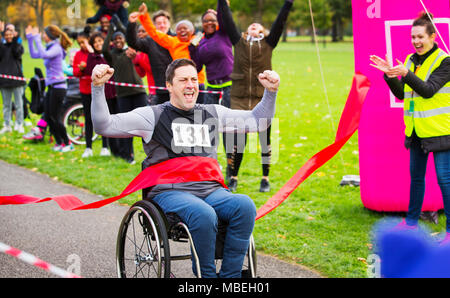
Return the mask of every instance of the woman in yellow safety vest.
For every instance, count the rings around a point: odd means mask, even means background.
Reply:
[[[433,152],[437,179],[442,193],[445,213],[447,218],[446,233],[443,243],[450,242],[450,56],[440,49],[435,42],[436,34],[431,14],[423,13],[413,22],[411,33],[411,40],[416,52],[407,56],[405,64],[397,60],[398,65],[392,66],[390,62],[373,55],[370,59],[374,64],[371,65],[384,72],[384,77],[390,89],[397,98],[404,100],[404,117],[406,138],[405,143],[406,148],[410,149],[410,172],[411,178],[409,207],[406,217],[399,226],[407,229],[416,227],[421,212],[425,189],[425,175],[428,156],[429,152]]]

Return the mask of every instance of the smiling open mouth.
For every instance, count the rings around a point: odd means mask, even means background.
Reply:
[[[195,95],[195,91],[185,91],[184,93],[184,97],[189,100],[193,100]]]

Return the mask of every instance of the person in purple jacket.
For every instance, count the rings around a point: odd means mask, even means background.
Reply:
[[[230,92],[231,80],[230,75],[233,69],[233,63],[234,59],[232,51],[232,45],[227,33],[224,29],[220,12],[209,9],[202,15],[202,24],[204,35],[196,47],[194,39],[189,48],[191,58],[196,64],[199,72],[205,64],[207,79],[207,90],[212,91],[222,91],[223,93],[221,104],[230,108],[229,90]],[[206,93],[204,99],[204,104],[219,104],[219,94],[212,94]]]
[[[196,64],[199,72],[205,64],[207,78],[206,85],[208,91],[222,92],[222,98],[220,104],[230,109],[230,91],[232,83],[230,75],[232,73],[234,60],[232,48],[232,44],[223,25],[221,14],[209,8],[202,16],[202,24],[204,35],[202,39],[197,43],[194,38],[189,47],[190,57]],[[204,93],[204,104],[219,104],[220,94]],[[230,160],[233,149],[227,150],[226,133],[223,133],[223,144],[227,155],[227,159]],[[227,169],[226,179],[229,180],[231,174],[228,166]]]
[[[73,44],[67,35],[58,27],[54,25],[48,25],[40,35],[38,28],[29,26],[26,29],[26,37],[28,41],[29,51],[32,58],[39,59],[43,59],[46,72],[45,84],[47,87],[46,97],[44,101],[44,109],[45,119],[48,124],[51,133],[54,137],[56,143],[53,148],[54,151],[65,152],[74,150],[73,146],[69,141],[65,127],[60,116],[60,111],[66,94],[67,88],[66,80],[63,71],[63,61],[66,55],[66,50]],[[46,47],[44,48],[41,41],[41,34],[43,39],[46,43]]]

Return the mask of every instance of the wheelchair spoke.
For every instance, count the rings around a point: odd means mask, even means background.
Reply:
[[[165,229],[160,231],[161,224],[164,224],[159,216],[158,218],[158,210],[148,206],[143,202],[137,202],[129,211],[122,222],[118,238],[117,254],[118,274],[121,277],[143,278],[166,277],[170,277],[170,260],[167,264],[164,259],[165,253],[170,257],[168,249],[167,236]],[[163,230],[166,236],[161,236]]]

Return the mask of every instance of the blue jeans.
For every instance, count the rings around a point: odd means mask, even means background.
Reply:
[[[16,111],[16,124],[22,125],[24,116],[23,103],[23,97],[24,89],[23,85],[18,87],[6,87],[0,88],[1,93],[3,98],[3,117],[5,126],[11,126],[10,122],[12,117],[11,118],[12,108],[12,97],[14,94],[14,100]]]
[[[410,191],[410,201],[407,215],[405,220],[408,225],[414,225],[418,222],[422,207],[425,191],[425,176],[428,157],[428,153],[424,153],[422,149],[419,141],[413,141],[410,150],[410,174],[411,178]],[[438,182],[443,196],[444,210],[447,219],[446,226],[447,232],[450,232],[450,150],[437,152],[433,153],[434,157],[435,167]]]
[[[256,214],[256,208],[252,200],[246,195],[232,193],[226,189],[222,188],[215,191],[205,198],[200,198],[189,193],[180,191],[168,191],[157,195],[152,199],[163,209],[164,213],[175,212],[189,228],[198,255],[202,277],[210,278],[217,277],[215,262],[215,249],[218,218],[228,223],[226,235],[224,243],[224,250],[222,264],[219,274],[220,278],[237,278],[241,277],[241,271],[244,260],[249,244],[249,240],[254,226]],[[193,269],[196,274],[195,261],[193,261]]]

